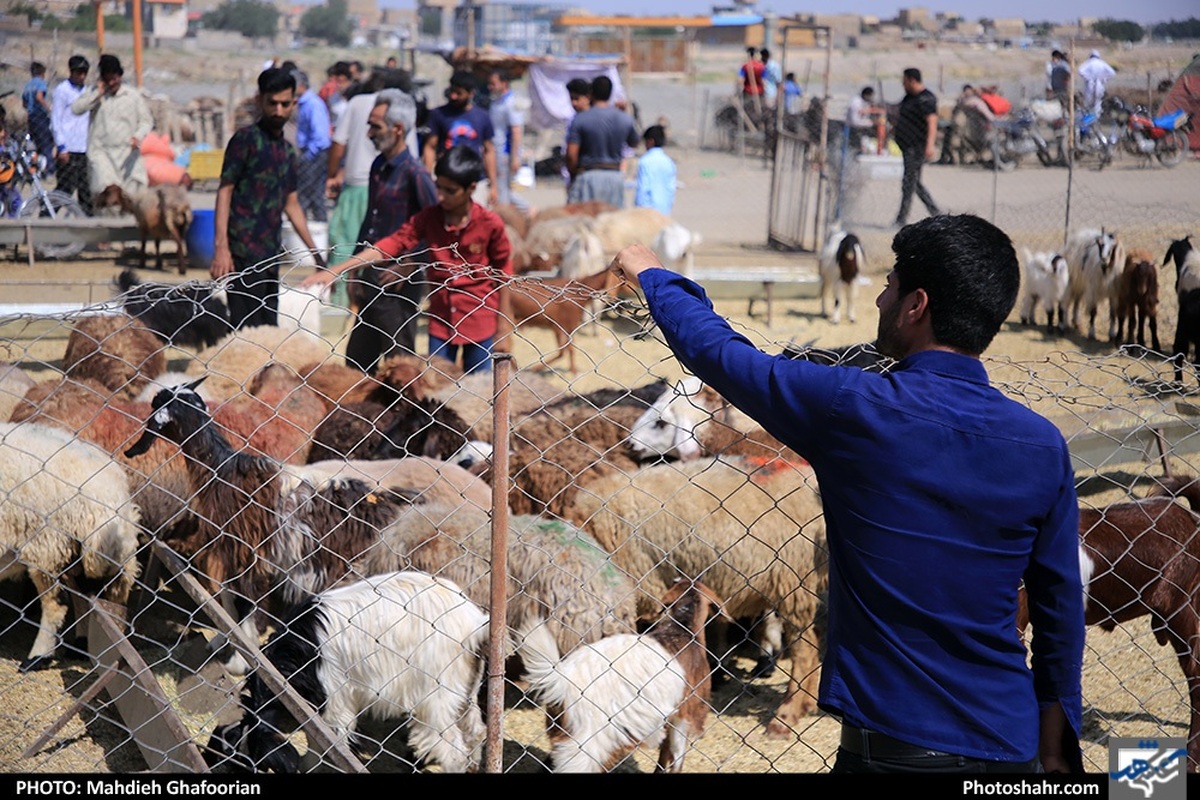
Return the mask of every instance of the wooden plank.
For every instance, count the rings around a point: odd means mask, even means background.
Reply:
[[[209,771],[190,734],[148,666],[126,637],[122,608],[99,598],[89,614],[88,645],[90,653],[97,663],[102,677],[108,682],[105,688],[117,709],[126,728],[134,738],[151,772],[192,773]]]
[[[286,679],[263,655],[257,643],[246,637],[237,623],[188,571],[186,562],[168,546],[156,540],[153,545],[153,553],[173,575],[183,589],[209,618],[216,628],[223,633],[248,663],[253,665],[257,675],[278,698],[299,723],[308,738],[309,749],[319,753],[336,768],[347,772],[366,773],[367,769],[346,744],[341,743],[308,702],[295,692]]]
[[[53,245],[80,242],[93,243],[109,241],[140,241],[140,231],[134,222],[127,220],[106,220],[99,218],[76,218],[50,219],[33,218],[29,219],[0,219],[0,245],[26,245],[31,239],[38,245]]]

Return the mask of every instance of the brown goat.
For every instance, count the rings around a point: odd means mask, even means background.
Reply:
[[[1156,352],[1162,352],[1157,330],[1157,311],[1159,300],[1158,275],[1154,257],[1147,250],[1135,249],[1127,252],[1126,261],[1118,289],[1117,320],[1117,333],[1115,343],[1119,345],[1133,343],[1135,323],[1137,331],[1136,342],[1145,348],[1145,328],[1148,323],[1150,329],[1152,349]]]
[[[94,202],[95,207],[117,206],[135,217],[141,234],[141,250],[140,265],[143,270],[146,266],[148,238],[153,238],[156,245],[156,269],[163,270],[161,241],[167,237],[176,243],[179,275],[186,274],[186,247],[185,236],[193,215],[184,187],[176,185],[160,185],[148,188],[131,197],[120,185],[111,184],[97,195]]]
[[[1160,477],[1156,496],[1113,504],[1100,509],[1081,508],[1079,526],[1081,538],[1080,563],[1085,589],[1085,623],[1111,632],[1118,624],[1149,615],[1155,637],[1161,645],[1170,645],[1177,655],[1187,683],[1191,706],[1188,745],[1188,771],[1195,771],[1200,763],[1200,534],[1200,517],[1176,501],[1173,495],[1185,496],[1193,509],[1200,507],[1200,484],[1194,478]],[[1024,587],[1020,590],[1017,623],[1022,634],[1030,622]]]
[[[568,358],[569,369],[572,374],[577,372],[576,352],[572,339],[577,330],[582,326],[585,312],[589,311],[592,302],[598,298],[615,299],[620,282],[615,272],[605,269],[591,275],[574,280],[559,278],[536,279],[523,277],[510,283],[510,296],[515,329],[524,324],[547,328],[554,332],[558,346],[554,353],[541,359],[538,366],[546,368],[565,354]]]

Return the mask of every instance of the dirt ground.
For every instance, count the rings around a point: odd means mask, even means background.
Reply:
[[[1064,231],[1087,225],[1117,230],[1126,246],[1147,248],[1158,260],[1171,239],[1200,232],[1200,162],[1193,158],[1173,169],[1141,165],[1126,157],[1102,172],[1053,170],[1030,164],[1002,176],[977,167],[928,166],[924,172],[931,192],[948,211],[984,215],[1008,231],[1019,248],[1048,249],[1061,246]],[[1178,416],[1176,404],[1197,394],[1194,379],[1185,392],[1165,385],[1168,369],[1156,356],[1117,354],[1107,340],[1102,309],[1099,342],[1077,333],[1053,335],[1010,318],[985,359],[993,381],[1075,433],[1115,417],[1125,423],[1163,415]],[[0,610],[0,770],[19,772],[128,772],[144,769],[145,761],[114,718],[112,706],[98,706],[69,720],[48,744],[27,758],[21,753],[92,682],[79,661],[24,676],[15,669],[33,639],[29,625],[16,625],[14,608],[30,600],[15,583],[7,585]],[[1186,736],[1188,698],[1174,656],[1158,645],[1143,620],[1109,633],[1090,630],[1085,657],[1085,762],[1090,770],[1106,770],[1108,737]],[[814,254],[778,252],[765,247],[770,174],[758,160],[688,146],[671,151],[679,165],[681,185],[674,217],[702,235],[696,266],[814,268]],[[783,679],[749,680],[750,658],[739,658],[739,678],[717,693],[708,731],[687,756],[686,772],[824,772],[836,749],[837,722],[820,714],[809,719],[793,740],[768,740],[763,727],[782,695]],[[791,342],[836,346],[873,340],[877,318],[872,304],[889,266],[890,222],[899,199],[899,178],[858,176],[843,219],[865,243],[868,261],[856,322],[833,325],[821,316],[816,297],[777,302],[769,328],[759,302],[751,315],[744,300],[719,300],[716,307],[764,349],[776,352]],[[583,392],[606,384],[637,385],[651,375],[678,378],[680,369],[654,334],[640,339],[628,320],[607,318],[596,331],[586,330],[575,338],[585,365],[578,375],[553,374],[567,388]],[[229,680],[212,664],[205,665],[199,632],[189,628],[169,654],[150,648],[148,658],[193,732],[199,737],[233,713]],[[109,281],[130,260],[112,251],[89,251],[72,263],[41,261],[31,270],[21,259],[0,261],[0,299],[56,296],[67,283],[87,284],[97,301],[111,296]],[[505,769],[520,772],[543,772],[549,751],[537,709],[514,703],[505,714]],[[1142,481],[1161,470],[1152,458],[1146,463],[1103,465],[1081,478],[1081,502],[1101,504],[1141,490]],[[0,340],[0,355],[49,376],[61,354],[62,338]],[[866,55],[838,71],[849,86],[918,55]],[[1159,336],[1169,348],[1177,312],[1171,271],[1162,270]],[[549,332],[531,328],[515,351],[517,364],[531,364],[553,346]],[[562,187],[544,180],[524,196],[535,207],[562,203]],[[960,71],[943,75],[950,87],[963,74],[976,74],[984,60],[965,52]],[[993,53],[993,63],[1018,76],[1041,63],[1041,56],[1027,57],[1019,69]],[[371,765],[377,772],[409,769],[404,763],[381,758]],[[642,754],[623,770],[650,772],[653,758]],[[180,620],[169,612],[155,630],[179,630]],[[1184,459],[1173,459],[1176,468],[1195,469]],[[193,268],[187,278],[206,278],[204,270]],[[145,279],[175,277],[146,271]],[[195,194],[198,207],[212,199]]]

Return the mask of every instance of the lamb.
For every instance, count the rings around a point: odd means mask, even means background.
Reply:
[[[77,380],[92,380],[127,398],[134,398],[147,382],[165,371],[166,361],[163,343],[156,334],[139,322],[124,314],[98,314],[84,316],[77,320],[69,334],[62,362],[62,370],[67,377]]]
[[[104,451],[61,430],[32,423],[2,423],[0,433],[0,579],[14,579],[28,573],[38,593],[42,612],[37,635],[27,656],[18,667],[22,673],[49,667],[56,651],[57,639],[69,611],[59,596],[77,574],[107,582],[103,593],[112,602],[125,604],[138,573],[138,513],[130,498],[129,483],[121,468]]]
[[[1020,318],[1021,324],[1036,325],[1036,306],[1040,305],[1045,310],[1047,330],[1050,334],[1065,332],[1066,324],[1065,319],[1061,314],[1055,326],[1055,313],[1066,296],[1069,277],[1069,269],[1065,258],[1057,253],[1045,251],[1032,252],[1024,249],[1024,287]]]
[[[1060,319],[1064,317],[1069,304],[1072,311],[1071,324],[1078,330],[1080,326],[1080,306],[1085,307],[1088,315],[1088,339],[1096,339],[1095,318],[1100,301],[1108,301],[1110,322],[1109,335],[1110,341],[1116,338],[1118,290],[1122,268],[1125,262],[1125,250],[1115,233],[1100,229],[1081,229],[1072,234],[1064,253],[1069,269],[1068,291],[1059,308]]]
[[[639,746],[659,749],[657,772],[681,773],[686,751],[704,732],[711,693],[705,638],[705,624],[721,607],[720,598],[702,583],[679,578],[662,599],[665,611],[645,633],[616,635],[580,647],[561,658],[549,629],[536,621],[525,630],[518,643],[529,684],[529,693],[549,709],[553,748],[552,761],[554,773],[589,773],[608,771]]]
[[[179,547],[200,575],[205,588],[231,611],[233,605],[241,606],[241,626],[249,638],[257,637],[256,623],[246,604],[254,604],[261,611],[277,610],[265,605],[269,595],[286,609],[310,595],[356,575],[356,562],[379,542],[380,531],[397,516],[400,506],[412,498],[378,491],[355,479],[311,480],[297,467],[286,468],[273,459],[234,450],[217,429],[205,403],[191,385],[162,390],[155,398],[142,437],[124,452],[129,458],[142,455],[161,437],[182,447],[192,487],[190,505],[196,525]],[[232,673],[244,672],[247,666],[238,653],[226,665]]]
[[[136,218],[141,237],[141,251],[140,266],[144,269],[146,265],[148,239],[153,238],[156,245],[156,269],[163,270],[161,240],[168,238],[175,242],[177,253],[177,268],[180,275],[186,274],[187,266],[186,232],[192,221],[193,213],[184,187],[178,185],[162,184],[144,189],[131,196],[124,191],[120,185],[113,183],[100,192],[94,199],[95,207],[117,206]]]
[[[1195,771],[1200,760],[1200,608],[1198,593],[1200,589],[1200,518],[1177,502],[1173,496],[1152,496],[1096,509],[1080,507],[1080,566],[1085,594],[1085,623],[1111,632],[1120,623],[1148,615],[1152,618],[1156,638],[1161,645],[1170,645],[1177,654],[1186,681],[1192,709],[1188,741],[1188,771]],[[1200,502],[1200,486],[1192,477],[1159,477],[1159,494],[1185,496],[1195,510]],[[1022,588],[1019,598],[1018,629],[1024,632],[1029,622],[1028,605]]]
[[[212,416],[225,432],[243,440],[250,451],[288,463],[305,464],[314,444],[313,433],[327,416],[326,405],[317,393],[305,385],[297,373],[286,365],[270,362],[252,378],[248,390],[218,404],[212,410]]]
[[[495,388],[493,373],[475,372],[435,386],[430,393],[431,398],[453,409],[469,426],[467,440],[491,441],[493,437]],[[517,420],[562,397],[564,391],[547,377],[531,369],[518,369],[513,372],[507,390],[510,419]],[[430,372],[438,373],[436,368]]]
[[[487,615],[452,582],[414,570],[374,576],[349,585],[323,592],[304,602],[265,646],[265,655],[297,692],[315,708],[340,742],[348,746],[362,716],[384,720],[400,718],[410,722],[409,740],[418,760],[437,763],[446,774],[474,771],[480,762],[486,731],[478,701],[489,629]],[[279,773],[294,773],[300,770],[300,755],[283,734],[295,729],[298,722],[255,672],[248,677],[242,721],[213,734],[216,738],[240,743],[254,768]]]
[[[133,269],[125,269],[115,279],[120,301],[125,312],[156,332],[167,343],[199,349],[213,346],[233,330],[223,290],[216,290],[212,282],[189,281],[177,284],[140,282]]]
[[[545,271],[558,273],[562,255],[569,242],[581,232],[591,230],[594,218],[584,215],[569,215],[551,219],[534,219],[524,239],[525,250],[528,256],[528,266],[530,271]]]
[[[369,460],[333,460],[310,463],[303,468],[302,474],[311,480],[319,481],[351,478],[361,481],[373,490],[415,495],[414,500],[421,503],[468,504],[487,511],[492,505],[491,488],[475,474],[455,462],[422,457],[408,457],[397,459]]]
[[[1157,267],[1151,254],[1147,250],[1134,249],[1128,251],[1118,290],[1117,316],[1118,320],[1117,334],[1115,341],[1119,346],[1123,343],[1133,343],[1135,323],[1137,330],[1136,340],[1139,346],[1146,347],[1145,328],[1149,325],[1152,349],[1156,352],[1162,352],[1157,332],[1157,313],[1159,298]],[[1128,340],[1124,335],[1128,324]]]
[[[856,322],[856,303],[858,291],[858,278],[865,268],[865,256],[861,242],[856,235],[836,228],[830,232],[819,258],[819,271],[821,290],[821,313],[829,319],[832,324],[839,324],[843,307],[850,322]]]
[[[555,334],[557,350],[541,359],[539,366],[548,369],[550,364],[566,356],[571,374],[577,373],[576,350],[572,338],[583,323],[585,313],[595,299],[615,300],[619,279],[615,272],[605,269],[578,279],[554,278],[541,279],[525,278],[511,282],[509,291],[515,327],[519,330],[522,325],[538,326],[548,328]]]
[[[595,479],[577,494],[566,518],[590,533],[611,554],[615,563],[638,582],[638,613],[652,613],[671,582],[679,576],[702,580],[724,599],[724,612],[731,618],[756,618],[771,611],[777,614],[784,625],[786,647],[792,664],[786,693],[767,727],[768,736],[793,736],[804,716],[815,709],[820,662],[814,624],[828,580],[823,513],[811,466],[783,465],[780,461],[765,469],[738,458],[703,458],[675,464],[658,464],[644,467],[631,474],[614,474]]]

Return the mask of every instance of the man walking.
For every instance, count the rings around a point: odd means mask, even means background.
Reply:
[[[1085,112],[1090,112],[1099,116],[1102,109],[1102,101],[1106,92],[1106,84],[1115,74],[1116,70],[1105,61],[1097,50],[1092,50],[1088,59],[1080,66],[1078,71],[1083,81],[1083,90],[1082,107]]]
[[[58,84],[53,91],[51,120],[57,151],[57,189],[68,195],[76,194],[80,206],[88,216],[92,214],[92,195],[89,189],[87,147],[89,114],[72,112],[72,104],[84,93],[86,77],[90,66],[88,61],[83,55],[74,55],[68,61],[69,77]]]
[[[914,192],[926,207],[931,217],[941,214],[936,203],[920,179],[924,162],[934,159],[937,128],[937,103],[935,95],[923,85],[921,71],[915,68],[907,68],[903,74],[903,84],[905,95],[900,104],[898,121],[895,130],[895,140],[903,155],[902,200],[895,224],[902,227],[906,224]]]
[[[768,109],[774,109],[784,81],[782,69],[778,61],[771,60],[770,50],[763,47],[760,51],[761,61],[763,65],[762,83],[764,106]]]
[[[298,194],[301,206],[310,219],[321,222],[327,221],[328,217],[325,194],[325,180],[327,176],[331,138],[331,127],[328,106],[309,85],[308,74],[298,70],[294,74],[297,87],[297,145]]]
[[[373,373],[380,360],[394,353],[416,353],[416,332],[423,292],[420,268],[410,275],[408,266],[401,270],[391,261],[367,263],[350,258],[332,263],[337,265],[307,278],[301,286],[327,285],[346,273],[350,292],[359,311],[346,347],[346,363],[369,374]],[[374,243],[397,231],[417,212],[439,202],[433,178],[409,149],[406,138],[415,125],[416,104],[411,95],[397,89],[386,89],[377,93],[368,123],[368,135],[379,153],[370,169],[368,210],[358,235],[359,243]]]
[[[568,202],[575,203],[596,200],[606,202],[618,208],[625,207],[625,180],[622,168],[622,150],[625,145],[635,149],[639,143],[632,117],[609,104],[613,90],[612,80],[607,75],[600,75],[592,81],[591,107],[577,114],[571,124],[566,155],[566,165],[572,177],[568,193]]]
[[[519,167],[524,121],[523,114],[516,107],[509,76],[504,72],[497,70],[489,75],[488,88],[492,100],[489,113],[494,131],[494,144],[496,155],[497,197],[499,203],[512,203],[511,182]]]
[[[638,161],[635,201],[635,207],[652,207],[667,216],[671,215],[675,198],[677,182],[677,168],[675,163],[663,149],[665,142],[665,131],[662,125],[653,125],[645,130],[643,135],[646,151]]]
[[[99,80],[95,87],[84,92],[71,104],[71,111],[77,114],[90,114],[87,148],[91,190],[94,196],[110,185],[119,184],[130,196],[149,185],[145,163],[140,151],[140,143],[153,128],[153,118],[141,92],[123,85],[123,66],[116,56],[105,54],[100,57],[98,64]]]
[[[214,213],[215,236],[213,260],[209,271],[215,280],[232,274],[226,289],[231,322],[235,329],[278,324],[279,269],[278,258],[282,249],[281,234],[282,217],[285,213],[295,230],[321,266],[325,261],[313,241],[297,193],[297,176],[293,152],[282,133],[295,103],[296,81],[290,70],[271,68],[259,74],[257,103],[260,114],[258,121],[235,132],[226,147]]]
[[[446,94],[447,102],[429,112],[428,123],[430,132],[424,143],[422,159],[428,172],[432,174],[439,158],[454,145],[465,144],[481,155],[485,169],[486,187],[479,186],[476,202],[494,205],[498,202],[497,171],[497,157],[494,128],[489,113],[473,104],[476,81],[470,72],[460,71],[452,75]]]

